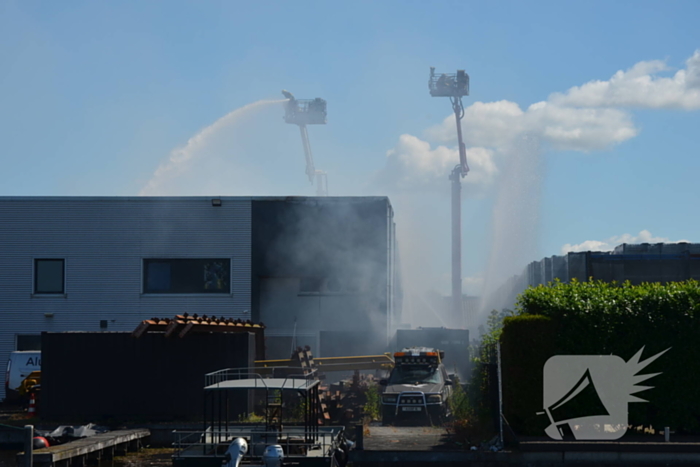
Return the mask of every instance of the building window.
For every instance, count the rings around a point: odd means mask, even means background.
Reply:
[[[34,282],[34,294],[64,294],[65,289],[64,284],[64,259],[35,259]]]
[[[230,259],[144,259],[143,284],[143,292],[147,294],[186,294],[231,293],[230,276]]]
[[[16,335],[16,350],[21,351],[26,351],[41,350],[41,335],[37,334],[38,335]]]

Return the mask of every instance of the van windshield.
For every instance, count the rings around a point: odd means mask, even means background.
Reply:
[[[436,384],[443,383],[441,373],[436,367],[430,367],[423,365],[402,365],[393,370],[389,379],[389,385],[398,384],[417,384],[421,383]]]

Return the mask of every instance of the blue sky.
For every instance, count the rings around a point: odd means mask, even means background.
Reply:
[[[280,99],[283,87],[301,98],[322,97],[328,101],[328,125],[309,128],[317,168],[327,171],[331,195],[389,195],[393,202],[408,274],[426,287],[449,291],[449,184],[446,177],[457,151],[449,101],[430,97],[426,84],[430,65],[448,73],[463,67],[471,76],[471,95],[463,100],[468,113],[463,123],[472,171],[464,181],[464,274],[468,292],[477,293],[489,274],[509,275],[531,260],[575,249],[604,249],[624,241],[700,241],[696,177],[700,170],[700,33],[700,1],[477,2],[454,1],[294,2],[31,2],[4,0],[0,5],[0,195],[134,195],[143,193],[156,171],[185,148],[188,155],[149,194],[178,195],[312,195],[316,192],[306,179],[298,130],[283,123],[281,104],[264,105],[234,115],[197,140],[189,140],[228,113],[262,99]]]

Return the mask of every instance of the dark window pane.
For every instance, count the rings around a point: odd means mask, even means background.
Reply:
[[[17,335],[17,348],[16,350],[20,351],[41,350],[41,335]]]
[[[153,262],[147,265],[147,280],[148,288],[152,291],[168,291],[171,287],[171,268],[169,263],[165,262]]]
[[[228,291],[228,271],[229,273],[228,265],[221,261],[211,261],[204,264],[203,268],[204,278],[204,289],[211,291]]]
[[[60,294],[64,293],[64,259],[35,259],[35,293],[40,294],[51,294],[53,293]]]
[[[230,259],[145,259],[144,264],[144,293],[230,293]]]

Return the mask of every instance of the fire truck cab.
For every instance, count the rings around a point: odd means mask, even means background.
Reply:
[[[395,366],[388,379],[379,381],[385,388],[381,398],[382,406],[382,425],[389,425],[403,422],[417,424],[439,424],[450,415],[448,402],[452,392],[452,383],[442,362],[444,352],[429,348],[421,347],[413,347],[404,349],[394,354]]]

